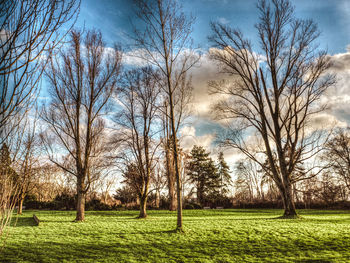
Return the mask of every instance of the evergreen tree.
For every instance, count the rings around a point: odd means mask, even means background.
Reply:
[[[203,147],[195,145],[191,151],[190,156],[190,160],[187,166],[187,172],[191,182],[195,185],[197,194],[197,201],[202,205],[209,201],[211,202],[213,198],[219,193],[220,187],[220,180],[217,168],[214,161],[209,157],[209,154]]]
[[[221,196],[226,196],[229,190],[228,188],[231,184],[232,186],[232,179],[231,181],[230,171],[229,167],[224,158],[223,152],[220,152],[218,155],[218,162],[217,166],[218,174],[220,182],[220,192]]]
[[[220,189],[221,191],[221,185],[220,174],[219,174],[217,166],[212,158],[209,158],[207,163],[206,164],[205,169],[207,177],[207,181],[205,191],[205,201],[210,203],[211,204],[217,203],[221,198]]]
[[[4,143],[1,148],[0,151],[0,179],[5,179],[11,177],[12,177],[13,181],[15,179],[17,174],[16,173],[12,168],[11,166],[12,162],[9,149],[6,143]]]

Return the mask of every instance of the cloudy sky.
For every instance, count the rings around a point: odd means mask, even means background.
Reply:
[[[217,21],[241,29],[245,36],[251,39],[253,46],[258,46],[258,40],[254,24],[258,22],[258,17],[255,0],[193,0],[189,1],[181,0],[185,11],[196,17],[192,36],[195,44],[202,50],[203,54],[200,65],[193,70],[194,102],[195,106],[191,124],[183,129],[181,133],[183,136],[182,143],[185,148],[197,144],[207,147],[216,155],[217,150],[213,143],[217,126],[209,117],[211,100],[207,94],[207,81],[217,76],[217,69],[210,61],[206,53],[210,47],[207,37],[211,34],[209,25],[210,21]],[[318,117],[318,124],[322,126],[324,122],[337,120],[342,126],[350,122],[350,44],[350,1],[346,0],[292,0],[298,18],[311,18],[318,24],[321,34],[318,40],[320,48],[327,50],[334,62],[333,70],[338,76],[338,82],[336,86],[331,88],[325,98],[331,108]],[[101,30],[104,38],[110,47],[115,41],[127,49],[129,40],[127,36],[131,31],[134,16],[133,1],[129,0],[82,0],[80,15],[77,24],[78,28],[83,26],[87,29],[94,28]],[[226,157],[232,166],[236,155],[232,152],[227,152]]]

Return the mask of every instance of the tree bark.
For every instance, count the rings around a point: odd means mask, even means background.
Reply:
[[[85,195],[86,195],[84,191],[83,190],[83,186],[79,179],[78,178],[77,191],[77,206],[76,208],[77,212],[75,221],[84,221],[85,219]]]
[[[173,182],[171,186],[170,188],[169,186],[169,211],[176,211],[177,207],[177,203],[175,189],[175,182]]]
[[[279,190],[281,190],[281,194],[284,207],[284,213],[283,217],[290,218],[296,218],[297,216],[297,215],[293,198],[292,189],[292,187],[290,183],[286,184],[284,184],[286,185]]]
[[[19,201],[18,214],[20,214],[21,216],[23,209],[23,205],[24,197],[21,197]]]
[[[171,211],[175,211],[177,208],[175,188],[175,181],[174,172],[173,174],[172,170],[168,176],[168,180],[169,202],[169,210]]]
[[[146,218],[147,216],[146,208],[147,202],[147,196],[143,195],[139,197],[140,201],[140,213],[138,217],[139,218]]]
[[[197,203],[201,205],[203,205],[202,194],[202,193],[200,189],[197,189]]]
[[[166,128],[167,133],[166,136],[167,136],[165,150],[166,171],[167,179],[168,193],[169,207],[169,211],[175,211],[177,207],[176,206],[176,200],[175,185],[175,181],[174,164],[172,156],[170,149],[170,141],[168,133],[168,128]],[[168,125],[168,119],[166,119],[166,125]]]
[[[156,208],[159,208],[160,204],[160,194],[159,190],[156,190],[155,205]]]

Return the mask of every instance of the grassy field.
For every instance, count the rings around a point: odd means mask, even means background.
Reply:
[[[148,219],[136,219],[137,211],[129,211],[87,212],[85,223],[73,223],[75,212],[55,211],[26,211],[23,215],[18,217],[17,227],[11,227],[5,248],[0,252],[0,262],[350,262],[350,211],[323,211],[315,210],[299,211],[302,218],[289,220],[276,219],[282,214],[282,210],[185,210],[184,215],[185,233],[173,233],[177,217],[175,212],[161,211],[149,211]],[[42,222],[39,226],[35,226],[32,216],[34,212]]]

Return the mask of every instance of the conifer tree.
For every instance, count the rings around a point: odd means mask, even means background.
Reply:
[[[228,187],[232,184],[232,182],[230,174],[230,170],[228,165],[224,158],[223,152],[220,152],[218,155],[218,162],[217,167],[220,183],[220,192],[221,196],[225,196],[229,190],[228,191]]]
[[[202,206],[209,202],[212,202],[214,197],[218,195],[220,188],[220,180],[218,171],[214,161],[209,157],[209,153],[201,146],[197,146],[195,145],[191,151],[190,155],[190,159],[191,159],[187,165],[187,172],[190,179],[190,182],[194,184],[196,189],[197,195],[197,200]]]

